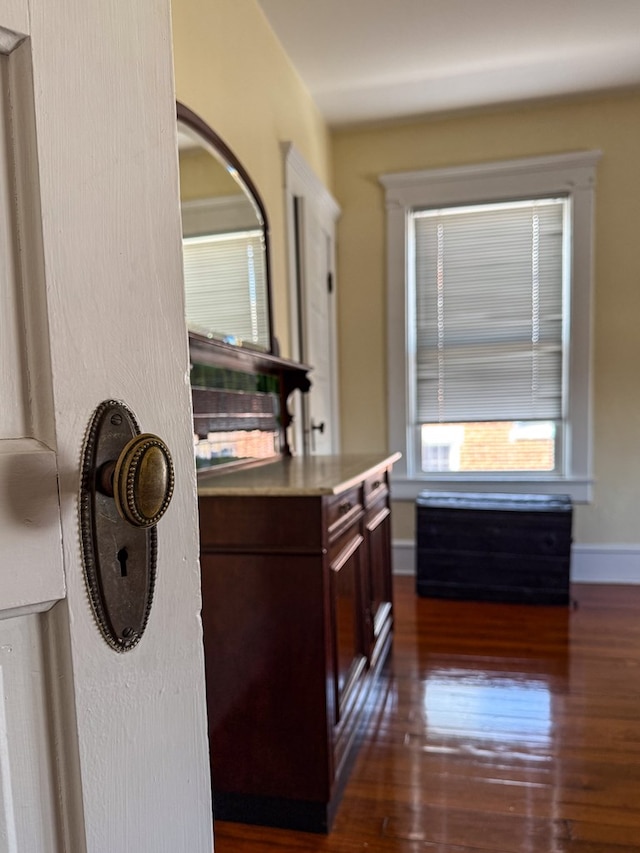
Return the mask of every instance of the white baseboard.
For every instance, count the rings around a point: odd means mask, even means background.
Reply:
[[[394,575],[415,575],[415,542],[412,540],[394,540],[392,543],[392,563]]]
[[[587,583],[640,584],[640,545],[605,544],[601,545],[576,545],[572,546],[571,565],[571,582]],[[395,540],[392,545],[393,559],[393,572],[397,575],[415,575],[415,543],[411,540]]]
[[[640,584],[640,545],[606,545],[574,545],[572,549],[572,557],[571,580],[575,582],[600,583]]]

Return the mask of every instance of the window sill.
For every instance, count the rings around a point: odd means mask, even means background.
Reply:
[[[429,477],[417,478],[399,474],[391,474],[392,497],[396,500],[415,500],[423,490],[436,491],[486,493],[547,494],[558,494],[569,495],[575,503],[587,504],[591,502],[593,479],[575,478],[527,478],[519,477],[509,478],[504,476],[492,478],[486,476],[475,478],[456,476],[444,476],[435,474]]]

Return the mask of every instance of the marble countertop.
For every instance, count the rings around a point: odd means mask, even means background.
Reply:
[[[381,467],[386,467],[401,459],[401,453],[344,454],[328,456],[302,456],[282,459],[278,461],[225,473],[209,472],[198,476],[198,496],[235,495],[272,495],[276,496],[299,495],[325,495],[338,494],[363,480]]]

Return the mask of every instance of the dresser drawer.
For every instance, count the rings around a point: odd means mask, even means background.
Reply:
[[[327,498],[327,523],[330,539],[332,539],[340,533],[343,529],[351,524],[356,520],[363,510],[362,491],[362,487],[359,485],[336,495]]]
[[[332,539],[328,550],[330,564],[334,570],[339,570],[344,558],[362,544],[363,540],[361,525],[356,523],[347,527]]]
[[[366,479],[363,484],[364,498],[364,504],[366,508],[370,506],[389,494],[388,473],[386,469],[382,469],[377,472]]]
[[[200,543],[203,550],[244,552],[274,550],[285,552],[300,551],[314,551],[320,553],[325,539],[321,524],[321,503],[319,498],[303,499],[295,497],[267,496],[263,497],[245,496],[212,497],[199,498],[200,532]]]

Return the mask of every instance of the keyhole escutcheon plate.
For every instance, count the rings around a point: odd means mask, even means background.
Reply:
[[[80,526],[84,572],[90,602],[97,623],[106,642],[117,652],[126,652],[135,647],[143,635],[151,609],[156,575],[157,543],[156,516],[151,514],[138,522],[129,520],[114,498],[114,473],[123,451],[133,444],[147,447],[147,436],[142,436],[135,414],[122,401],[106,400],[97,407],[88,426],[83,447],[80,496]],[[166,498],[158,498],[152,506],[163,504],[163,512],[173,492],[173,470],[168,450],[156,436],[148,437],[154,440],[152,450],[159,453],[156,443],[167,452],[163,463],[171,477],[166,476]],[[128,476],[140,477],[137,468],[129,466]]]

